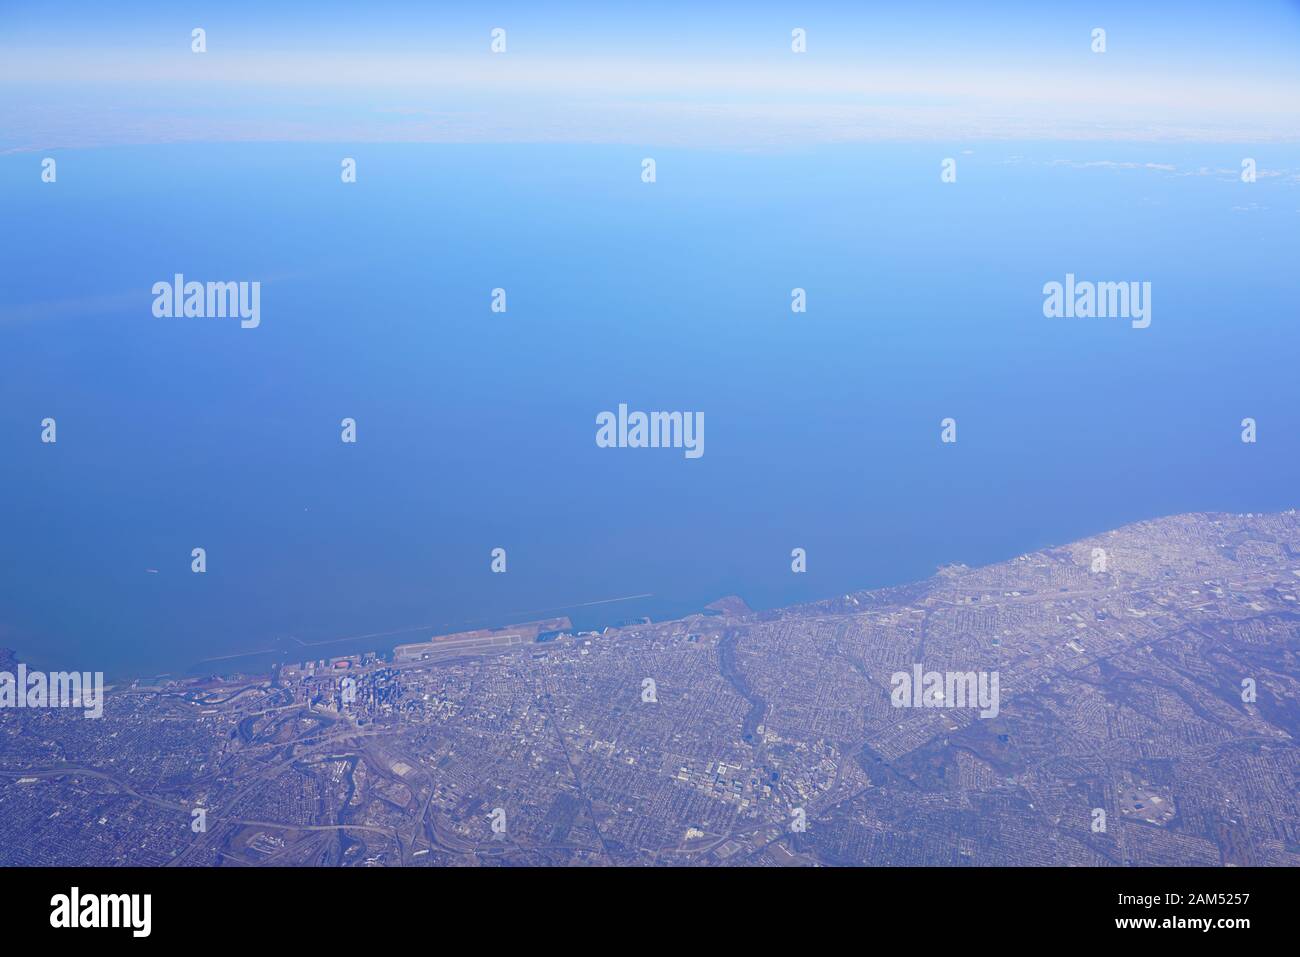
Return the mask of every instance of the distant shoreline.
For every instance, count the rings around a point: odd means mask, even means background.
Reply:
[[[424,641],[470,631],[520,628],[530,623],[523,616],[562,611],[578,612],[569,616],[574,631],[601,631],[626,625],[627,621],[644,618],[655,624],[684,620],[696,615],[777,613],[836,599],[838,595],[826,595],[808,601],[753,608],[733,594],[703,605],[656,601],[659,610],[675,606],[673,613],[655,614],[655,607],[637,606],[621,609],[617,615],[593,613],[581,614],[580,609],[604,609],[610,605],[658,598],[652,592],[630,595],[465,620],[400,628],[308,642],[295,638],[281,639],[281,646],[205,658],[179,670],[110,672],[110,683],[119,685],[154,678],[185,680],[212,676],[224,678],[269,676],[277,666],[371,654],[391,657],[398,646],[413,642],[394,640],[376,644],[374,638],[385,637],[394,639],[424,633]],[[1118,532],[1138,525],[1194,517],[1214,520],[1216,516],[1272,517],[1295,513],[1295,508],[1266,512],[1238,512],[1204,511],[1183,512],[1135,521],[1065,543],[1045,545],[1022,554],[1068,547],[1098,536]],[[950,562],[939,566],[932,575],[903,582],[855,589],[856,594],[884,593],[922,587],[946,568],[965,567],[963,562]],[[976,566],[980,568],[993,567],[1014,560],[1017,556]],[[23,655],[16,653],[16,660],[28,661]]]

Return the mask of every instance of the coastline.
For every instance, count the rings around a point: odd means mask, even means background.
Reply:
[[[566,612],[567,630],[573,633],[608,633],[639,624],[666,625],[712,614],[738,618],[750,616],[787,616],[850,599],[871,604],[923,594],[951,570],[988,570],[1038,552],[1075,547],[1105,535],[1120,534],[1140,526],[1177,520],[1270,517],[1295,514],[1295,508],[1270,512],[1185,512],[1132,522],[1067,543],[1050,545],[1001,560],[971,567],[957,561],[938,566],[933,574],[925,578],[858,589],[841,596],[825,596],[802,602],[752,607],[737,595],[724,596],[706,604],[671,602],[649,593],[549,607],[532,612]],[[334,662],[366,656],[391,661],[401,646],[441,640],[476,632],[486,633],[525,628],[537,621],[521,617],[531,612],[517,612],[465,621],[415,626],[310,642],[284,638],[274,647],[222,655],[198,661],[179,671],[108,672],[110,688],[164,680],[187,684],[215,678],[222,682],[271,680],[279,668],[313,662]],[[19,649],[15,649],[16,660],[29,661]],[[674,608],[669,614],[661,613],[664,608]],[[376,643],[378,637],[391,639]]]

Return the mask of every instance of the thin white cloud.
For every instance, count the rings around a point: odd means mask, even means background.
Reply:
[[[1300,88],[1295,81],[1263,83],[1253,76],[1193,78],[1119,68],[1037,70],[927,63],[898,65],[820,62],[795,55],[758,61],[530,57],[526,55],[435,57],[308,53],[220,54],[148,54],[108,50],[73,57],[56,51],[16,51],[0,60],[0,86],[24,90],[0,110],[0,149],[31,149],[116,143],[239,140],[487,142],[591,142],[770,147],[795,143],[914,139],[1160,140],[1198,142],[1300,142]]]

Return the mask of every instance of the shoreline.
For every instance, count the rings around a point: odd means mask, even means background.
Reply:
[[[308,642],[293,637],[281,639],[281,646],[209,657],[168,671],[130,670],[105,672],[107,685],[125,686],[149,680],[166,679],[181,683],[205,679],[270,678],[278,667],[316,661],[370,656],[391,658],[397,646],[415,643],[398,639],[423,633],[425,642],[473,631],[498,631],[526,626],[530,620],[519,616],[564,612],[579,612],[568,617],[575,632],[601,632],[618,629],[631,621],[663,624],[709,614],[712,607],[733,600],[741,602],[748,614],[777,613],[837,600],[840,594],[826,594],[809,600],[754,607],[734,594],[718,598],[707,604],[673,602],[648,592],[636,594],[436,624],[412,626]],[[1070,547],[1100,536],[1116,533],[1141,525],[1194,517],[1212,520],[1227,516],[1240,519],[1273,517],[1296,513],[1295,507],[1265,512],[1196,511],[1175,513],[1134,521],[1068,542],[1045,545],[1012,557],[973,566],[955,560],[937,566],[929,576],[850,590],[847,594],[872,595],[920,588],[942,576],[946,568],[992,568],[1041,551]],[[681,609],[667,614],[652,614],[653,608],[631,606],[614,615],[582,614],[580,610],[597,608],[652,599],[657,607]],[[31,663],[18,649],[10,649],[17,660]],[[381,637],[394,639],[376,644],[372,639]],[[311,649],[319,649],[322,654],[312,654]],[[244,668],[230,666],[244,662]]]

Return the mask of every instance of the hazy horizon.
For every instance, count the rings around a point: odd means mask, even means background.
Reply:
[[[779,3],[661,4],[643,10],[580,2],[546,10],[514,2],[466,11],[436,5],[414,10],[400,3],[314,4],[310,12],[269,10],[256,3],[176,3],[159,12],[146,3],[62,3],[56,19],[45,5],[0,12],[1,152],[172,142],[351,142],[612,143],[769,150],[823,143],[952,139],[1300,143],[1300,6],[1293,2],[1252,3],[1248,17],[1230,3],[1089,4],[1086,12],[1017,2],[977,11],[951,1],[867,10],[847,2],[792,8]],[[191,53],[191,31],[205,30],[205,53]],[[803,30],[804,54],[791,55],[794,30]],[[490,54],[493,30],[502,30],[503,54]],[[1092,50],[1097,29],[1106,31],[1104,56]]]

